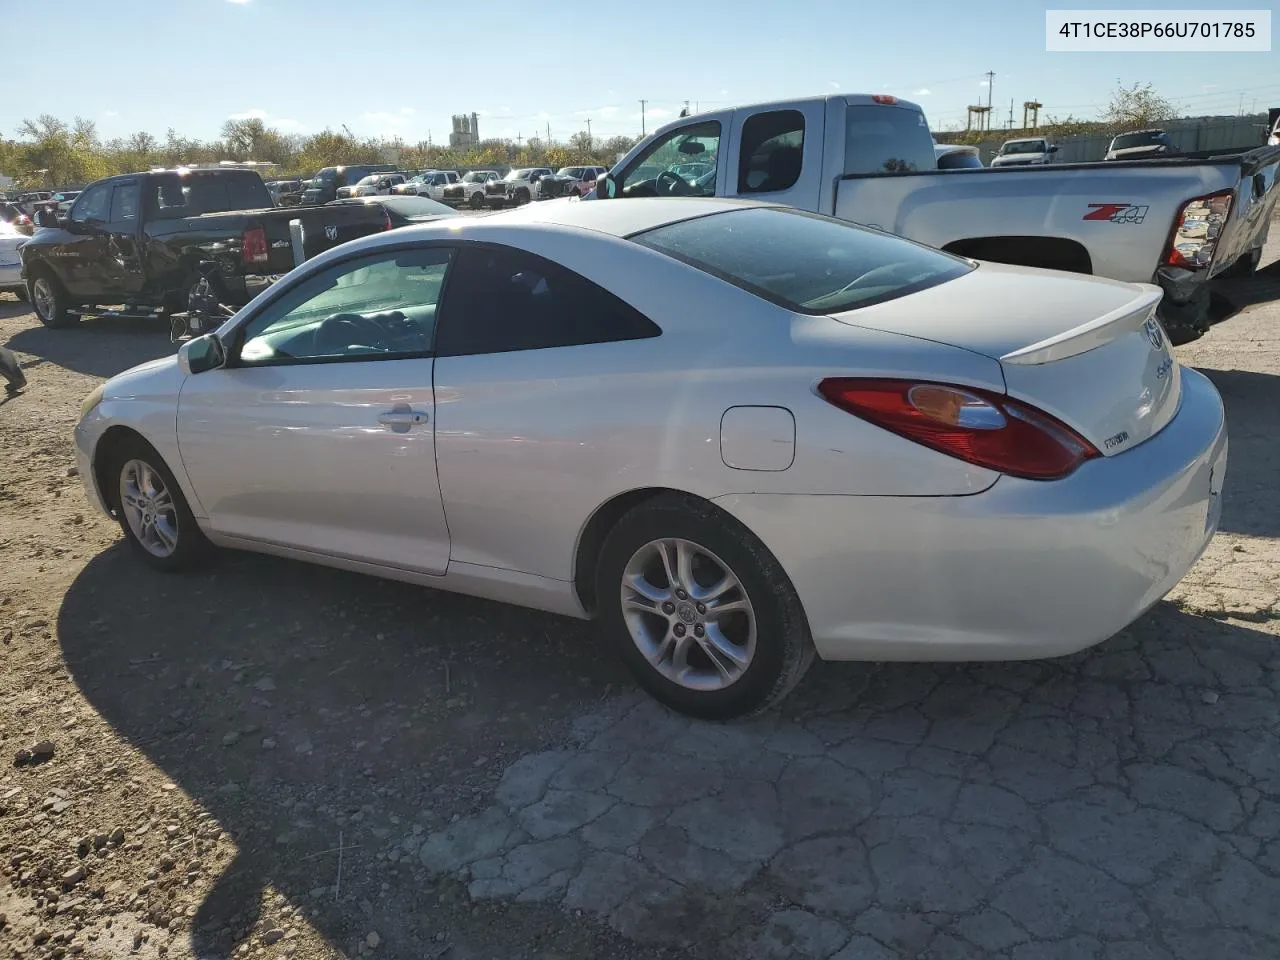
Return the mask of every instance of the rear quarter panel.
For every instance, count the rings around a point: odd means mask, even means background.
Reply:
[[[847,179],[838,182],[834,215],[941,248],[958,241],[987,237],[1037,236],[1075,240],[1089,252],[1094,274],[1125,281],[1151,282],[1181,204],[1189,198],[1233,187],[1239,174],[1237,166],[1208,163],[1196,166],[1133,167],[1117,164],[1077,169],[1055,165],[944,171]]]
[[[925,496],[972,494],[993,484],[995,475],[888,433],[826,403],[814,390],[819,378],[838,375],[931,373],[933,377],[1001,389],[999,364],[987,357],[925,341],[848,326],[826,317],[800,317],[692,268],[633,245],[566,236],[535,250],[612,290],[663,328],[662,336],[624,342],[487,355],[438,358],[435,365],[437,463],[452,540],[452,559],[560,579],[571,579],[577,539],[597,507],[626,491],[658,487],[684,491],[709,499],[734,493],[791,493]],[[795,456],[786,470],[736,469],[725,464],[721,444],[724,413],[732,407],[783,407],[795,416]],[[736,442],[768,444],[776,418],[762,418],[762,435],[753,441],[748,410]],[[484,238],[502,242],[495,222]]]

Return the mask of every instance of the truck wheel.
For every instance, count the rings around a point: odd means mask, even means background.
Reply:
[[[64,328],[74,323],[79,319],[67,312],[67,296],[60,282],[48,270],[43,270],[28,280],[28,290],[38,318],[44,326],[51,328]]]
[[[473,209],[482,209],[485,205],[485,198],[483,193],[479,192],[471,193],[469,200],[469,206]]]
[[[1221,274],[1222,278],[1245,279],[1252,277],[1257,271],[1262,257],[1262,247],[1259,246],[1239,258],[1234,264]]]
[[[517,191],[515,199],[517,205],[523,205],[529,203],[531,199],[529,191],[525,189],[521,189]]]

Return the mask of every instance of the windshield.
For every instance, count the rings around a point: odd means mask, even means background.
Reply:
[[[337,169],[331,167],[319,170],[315,176],[310,182],[310,185],[314,187],[322,187],[333,182],[337,176]]]
[[[876,104],[849,106],[846,113],[846,146],[845,173],[849,175],[907,172],[935,169],[934,144],[923,113],[916,109]]]
[[[1025,141],[1013,141],[1005,143],[998,152],[1002,155],[1043,153],[1046,149],[1046,145],[1045,141],[1039,140],[1029,140]]]
[[[522,180],[527,179],[531,172],[529,169],[522,169],[518,170],[513,170],[508,173],[504,179],[504,180],[509,181]]]
[[[957,278],[974,269],[970,264],[950,255],[893,236],[821,216],[791,209],[756,208],[705,216],[660,227],[632,237],[634,241],[682,261],[793,310],[814,313],[835,313],[896,298]]]
[[[1126,149],[1136,147],[1161,144],[1165,142],[1165,135],[1160,131],[1149,131],[1121,135],[1115,138],[1112,145],[1112,149]]]
[[[368,185],[374,185],[380,177],[376,175],[371,175],[362,178],[358,181],[357,186]]]
[[[470,172],[464,175],[461,182],[468,183],[482,182],[488,179],[490,175],[488,171],[482,172]]]
[[[567,177],[574,179],[580,179],[584,168],[578,167],[567,167],[559,169],[556,176]]]

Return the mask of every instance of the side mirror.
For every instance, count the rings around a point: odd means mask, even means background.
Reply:
[[[594,192],[597,199],[614,199],[618,194],[618,184],[611,174],[606,173],[601,175],[596,179],[594,187]]]
[[[193,375],[223,366],[226,360],[225,353],[221,342],[215,334],[206,334],[183,343],[178,352],[178,364],[184,374]]]
[[[38,226],[43,227],[58,227],[58,217],[54,211],[46,207],[42,207],[36,213],[35,219]]]
[[[1059,145],[1051,145],[1048,150],[1049,153],[1055,153],[1059,151]]]

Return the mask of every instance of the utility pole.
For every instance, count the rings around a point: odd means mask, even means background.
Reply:
[[[1010,103],[1009,114],[1007,124],[1007,129],[1012,129],[1014,118],[1014,99],[1011,97]]]
[[[588,135],[588,145],[590,149],[593,144],[593,140],[591,132],[591,119],[588,117],[586,120],[587,131]]]
[[[548,146],[552,145],[551,144],[551,133],[549,124],[549,120],[546,124],[546,141]]]
[[[644,137],[646,133],[645,122],[645,112],[647,100],[642,98],[639,101],[641,107],[642,137]]]
[[[989,126],[990,114],[990,109],[992,105],[992,100],[993,80],[995,75],[993,71],[988,71],[985,75],[987,79],[988,91],[988,112],[987,114]]]

